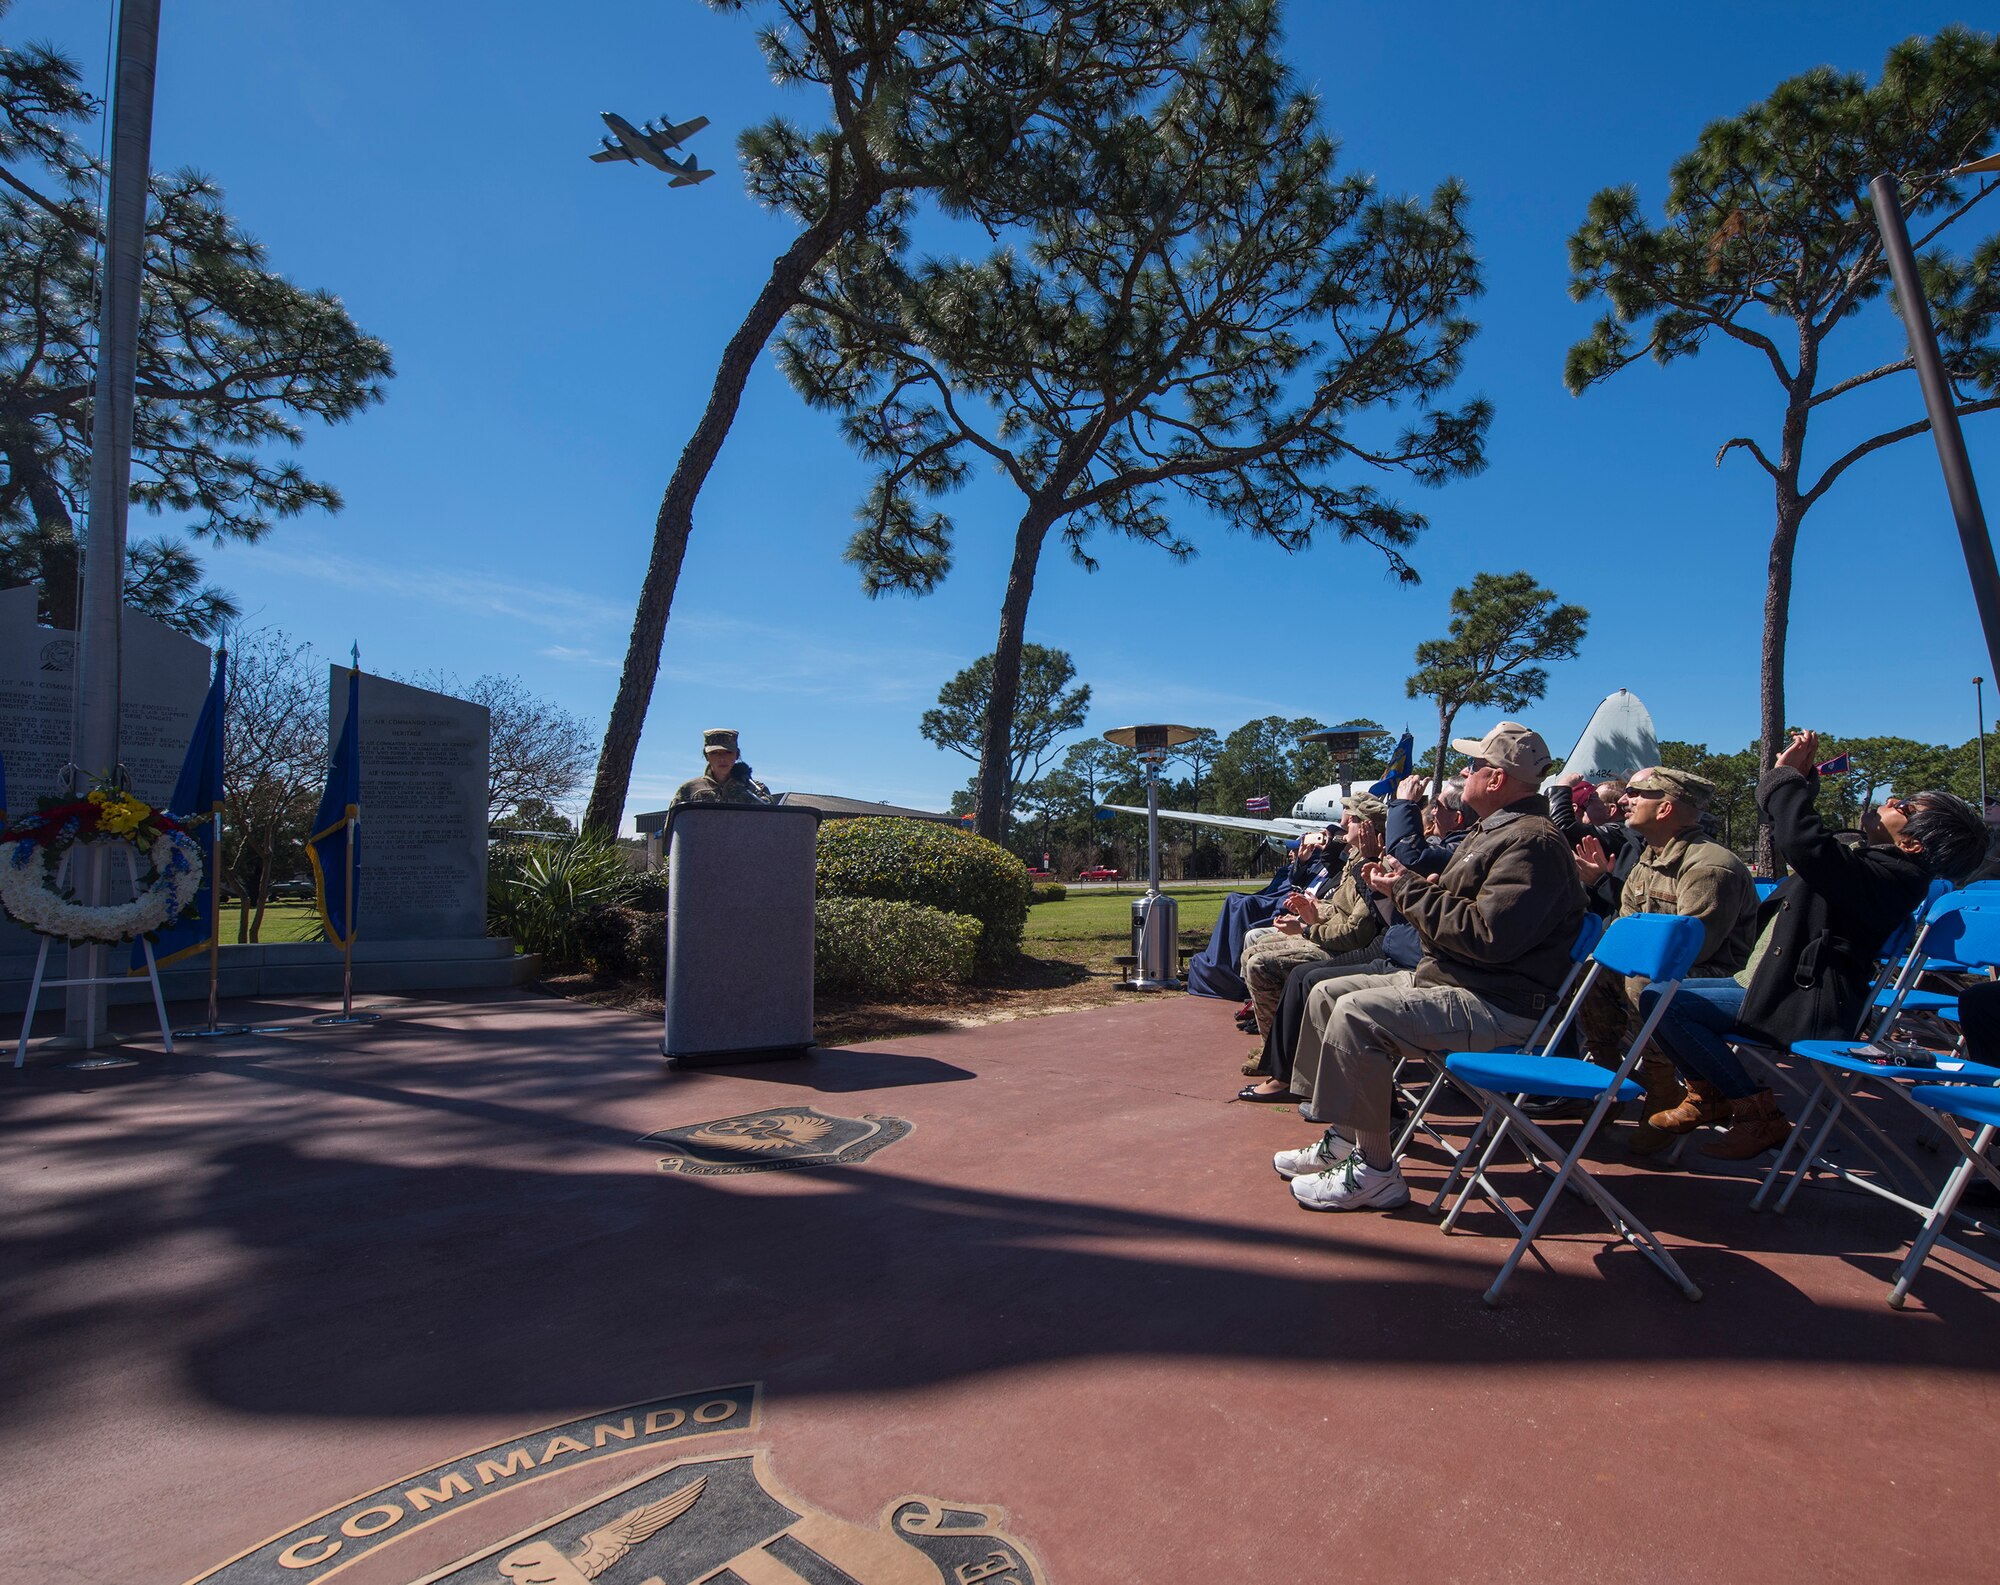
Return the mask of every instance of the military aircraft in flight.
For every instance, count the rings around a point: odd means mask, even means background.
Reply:
[[[1653,718],[1636,694],[1621,688],[1598,704],[1557,773],[1544,780],[1545,789],[1557,780],[1586,774],[1594,781],[1610,776],[1627,776],[1660,760]],[[1306,792],[1294,805],[1289,816],[1259,817],[1159,809],[1160,817],[1211,827],[1256,834],[1280,842],[1341,822],[1343,799],[1339,785],[1329,784]],[[1143,816],[1148,812],[1144,807],[1103,805],[1104,810]]]
[[[696,185],[714,174],[712,170],[700,169],[694,155],[677,161],[665,152],[710,124],[703,115],[679,124],[670,123],[665,116],[638,128],[614,112],[602,111],[601,118],[614,136],[601,139],[602,148],[588,156],[594,162],[628,162],[648,164],[673,176],[672,186]]]

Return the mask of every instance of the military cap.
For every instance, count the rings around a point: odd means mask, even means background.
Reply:
[[[726,750],[732,753],[740,753],[737,729],[705,729],[703,736],[703,754],[713,750]]]
[[[1350,794],[1343,802],[1343,814],[1364,817],[1377,827],[1384,827],[1386,823],[1387,806],[1382,800],[1366,792]]]
[[[1663,766],[1653,768],[1633,778],[1626,789],[1631,793],[1655,793],[1662,794],[1699,811],[1708,808],[1717,792],[1716,784],[1689,771]]]
[[[1541,734],[1517,722],[1503,721],[1479,739],[1453,739],[1450,747],[1470,757],[1495,765],[1522,781],[1539,782],[1554,761]]]

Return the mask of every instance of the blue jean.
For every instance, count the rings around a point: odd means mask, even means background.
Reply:
[[[1654,1038],[1685,1076],[1706,1081],[1725,1099],[1745,1099],[1759,1092],[1763,1087],[1751,1077],[1723,1037],[1733,1030],[1747,992],[1733,978],[1684,980],[1656,1029]],[[1660,995],[1651,985],[1640,992],[1641,1018],[1649,1016]]]

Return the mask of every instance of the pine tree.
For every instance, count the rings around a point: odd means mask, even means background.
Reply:
[[[338,423],[378,401],[393,369],[387,347],[358,329],[336,297],[294,285],[269,267],[263,249],[224,212],[221,191],[197,171],[153,175],[142,278],[133,445],[132,501],[157,513],[190,513],[184,531],[216,542],[259,539],[277,518],[340,507],[339,494],[272,451],[300,443],[304,418]],[[99,166],[75,134],[100,113],[72,61],[42,46],[0,47],[0,539],[0,556],[34,560],[44,615],[60,626],[75,626],[78,590],[77,522],[86,511],[96,336]],[[159,596],[152,610],[199,636],[227,617],[228,596],[199,586],[200,568],[184,547],[156,555],[141,548],[127,568],[127,587]]]
[[[1227,0],[760,0],[780,20],[760,33],[758,43],[777,83],[824,94],[823,120],[809,129],[780,116],[747,131],[738,142],[750,195],[798,224],[798,236],[776,260],[722,354],[706,406],[680,456],[656,516],[650,557],[585,819],[586,827],[611,835],[618,831],[700,490],[730,430],[751,370],[812,271],[837,246],[863,239],[871,249],[894,249],[920,206],[990,229],[1016,222],[1066,160],[1073,129],[1103,120],[1173,66],[1202,7]],[[708,0],[718,11],[749,11],[752,0]]]
[[[1425,519],[1375,486],[1387,474],[1431,485],[1482,466],[1487,404],[1445,405],[1473,328],[1462,312],[1480,285],[1460,187],[1447,182],[1425,203],[1379,197],[1366,176],[1340,176],[1312,99],[1294,91],[1277,57],[1269,7],[1243,5],[1213,19],[1201,58],[1141,109],[1076,133],[1019,230],[989,257],[906,264],[900,249],[857,238],[816,274],[783,343],[786,370],[810,402],[841,412],[852,443],[878,470],[849,551],[869,593],[928,593],[950,570],[953,522],[919,503],[958,489],[976,465],[991,464],[1023,497],[1000,615],[976,825],[983,835],[999,832],[1006,756],[1026,615],[1045,543],[1056,535],[1081,567],[1095,568],[1089,541],[1099,530],[1150,543],[1183,561],[1197,549],[1169,512],[1170,500],[1294,551],[1325,533],[1378,546],[1395,576],[1417,578],[1405,557]],[[1386,433],[1381,414],[1394,406],[1409,415],[1403,431]]]
[[[2000,121],[2000,40],[1951,26],[1930,40],[1911,39],[1890,50],[1878,85],[1822,67],[1781,83],[1765,101],[1707,127],[1670,173],[1664,224],[1648,225],[1632,185],[1601,190],[1569,244],[1573,298],[1606,297],[1611,309],[1567,355],[1564,381],[1577,394],[1646,356],[1663,365],[1696,354],[1718,334],[1751,351],[1784,395],[1776,437],[1768,446],[1750,435],[1725,439],[1715,460],[1742,450],[1772,481],[1775,521],[1768,561],[1760,682],[1761,765],[1767,770],[1785,739],[1785,657],[1794,560],[1803,519],[1849,468],[1874,452],[1929,430],[1923,417],[1860,438],[1810,476],[1805,459],[1808,432],[1828,403],[1913,369],[1907,354],[1877,366],[1841,372],[1826,343],[1888,289],[1888,274],[1866,187],[1878,173],[1897,174],[1946,364],[1964,416],[2000,407],[2000,350],[1994,317],[2000,310],[2000,237],[1988,237],[1967,260],[1930,248],[1947,228],[2000,187],[2000,182],[1967,183],[1942,174],[1991,150]],[[1766,874],[1773,860],[1766,831],[1759,851]]]

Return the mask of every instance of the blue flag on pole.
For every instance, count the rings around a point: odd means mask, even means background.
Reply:
[[[1368,789],[1370,794],[1377,797],[1387,797],[1392,795],[1398,781],[1412,773],[1413,763],[1413,736],[1407,730],[1399,739],[1388,763],[1385,775]]]
[[[345,716],[329,762],[327,781],[306,849],[313,869],[318,906],[329,942],[344,948],[353,941],[360,900],[359,852],[360,778],[358,735],[358,665],[350,669]]]
[[[209,948],[219,924],[217,901],[219,892],[217,830],[223,800],[224,754],[227,689],[227,647],[218,650],[211,686],[199,714],[166,811],[185,821],[201,845],[205,880],[188,912],[153,938],[156,960],[160,967]],[[143,947],[133,942],[131,969],[136,974],[145,972]]]

